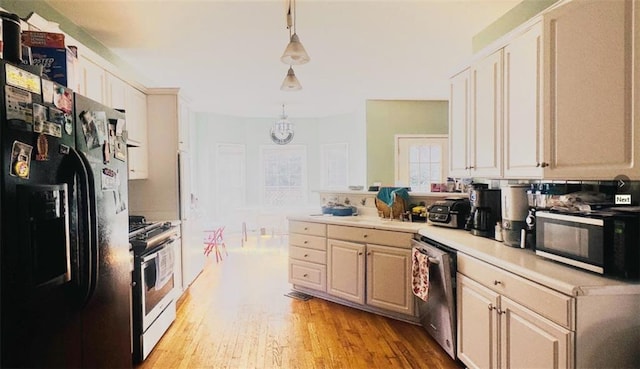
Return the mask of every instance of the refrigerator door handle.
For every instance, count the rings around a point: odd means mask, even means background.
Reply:
[[[80,152],[72,148],[71,152],[78,162],[79,172],[79,188],[83,211],[79,215],[83,220],[82,230],[89,244],[84,249],[87,255],[83,260],[85,263],[87,281],[86,285],[81,283],[84,288],[83,292],[82,303],[83,306],[88,303],[95,290],[97,283],[99,266],[97,221],[96,199],[94,179],[90,164],[84,155]]]

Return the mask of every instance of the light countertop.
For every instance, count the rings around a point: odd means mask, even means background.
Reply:
[[[350,216],[293,215],[288,217],[289,220],[303,221],[404,232],[416,233],[442,243],[468,255],[472,256],[515,274],[539,283],[562,293],[573,296],[640,294],[640,281],[624,281],[616,279],[603,277],[591,272],[584,271],[549,260],[535,254],[533,250],[509,247],[500,242],[487,238],[475,236],[464,230],[435,226],[421,222],[402,222],[395,220],[381,219],[376,217]]]
[[[357,216],[342,216],[320,215],[291,215],[287,217],[290,220],[313,222],[328,224],[350,226],[355,226],[363,228],[377,229],[404,232],[413,233],[417,233],[420,229],[425,227],[427,223],[409,222],[402,222],[398,220],[382,219],[377,217]]]

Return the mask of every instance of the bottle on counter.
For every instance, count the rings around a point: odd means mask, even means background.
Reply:
[[[495,226],[495,237],[494,235],[495,240],[501,242],[503,241],[502,230],[502,226],[501,222],[497,222]]]

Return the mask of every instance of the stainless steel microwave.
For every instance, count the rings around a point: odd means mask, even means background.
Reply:
[[[640,275],[640,213],[619,211],[601,211],[588,214],[577,215],[545,211],[537,211],[536,216],[536,254],[560,262],[604,275],[626,279],[638,279]]]

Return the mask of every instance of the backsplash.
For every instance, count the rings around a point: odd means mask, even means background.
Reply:
[[[612,197],[617,194],[627,194],[631,195],[631,205],[640,205],[640,181],[625,181],[622,183],[618,181],[553,181],[531,180],[495,180],[480,178],[474,178],[473,183],[485,183],[491,188],[499,188],[511,184],[535,184],[548,185],[561,193],[577,191],[591,191],[604,193]],[[375,203],[377,192],[361,191],[319,191],[321,206],[330,202],[352,206],[356,207],[359,215],[377,217],[378,213]],[[449,197],[467,197],[468,193],[458,192],[440,193],[436,192],[428,193],[421,193],[409,192],[409,200],[407,205],[423,205],[428,206],[437,201]]]
[[[358,191],[334,191],[320,191],[320,197],[321,205],[332,202],[356,207],[359,215],[365,216],[378,217],[378,211],[374,202],[378,192]],[[409,198],[408,205],[423,205],[428,206],[436,201],[440,200],[447,197],[467,197],[467,193],[415,193],[409,192]]]

